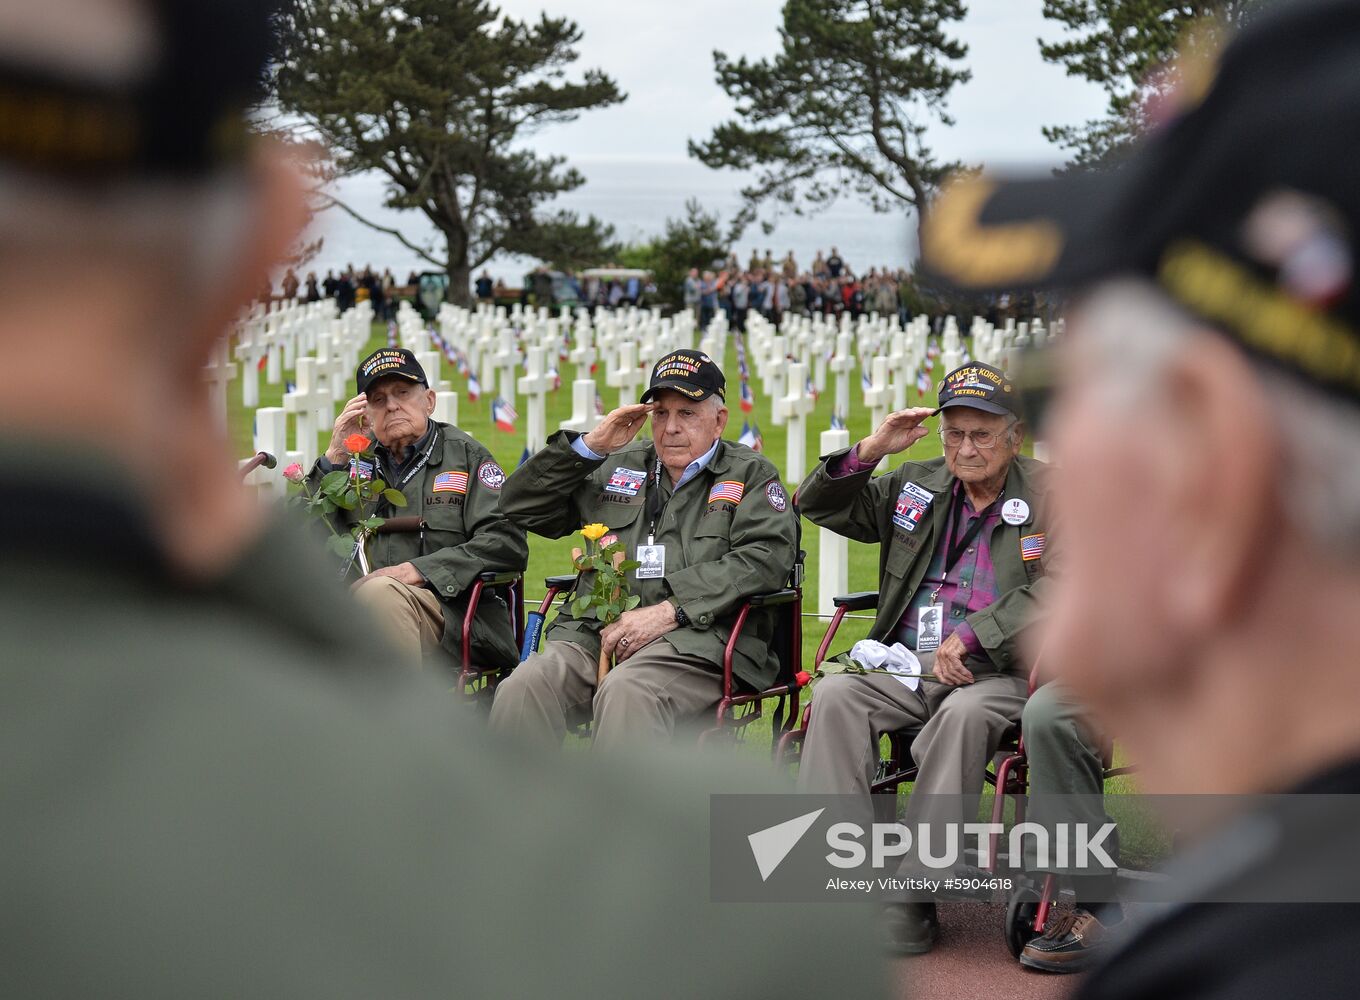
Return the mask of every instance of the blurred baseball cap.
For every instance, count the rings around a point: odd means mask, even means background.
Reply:
[[[960,367],[946,375],[939,390],[939,402],[934,414],[951,407],[970,407],[994,414],[1022,416],[1020,397],[1012,383],[1004,372],[990,365],[975,362]]]
[[[1150,279],[1186,312],[1227,335],[1249,353],[1336,395],[1360,401],[1360,295],[1356,275],[1360,244],[1360,191],[1354,162],[1360,157],[1360,4],[1352,0],[1298,0],[1266,7],[1249,21],[1213,64],[1204,66],[1202,96],[1187,86],[1179,116],[1155,128],[1128,158],[1107,169],[1040,178],[967,177],[948,185],[934,206],[921,237],[926,272],[957,287],[970,290],[1079,289],[1107,277],[1140,276]]]
[[[0,17],[0,166],[46,176],[81,179],[198,177],[243,161],[248,149],[248,113],[261,96],[276,0],[131,0],[117,5],[98,0],[8,0]]]
[[[641,395],[640,402],[647,403],[662,389],[671,389],[695,401],[704,400],[715,393],[725,400],[725,378],[719,367],[704,353],[686,349],[680,349],[667,354],[654,367],[648,387]]]
[[[356,385],[358,394],[364,394],[373,383],[385,377],[394,376],[424,385],[428,385],[426,373],[411,351],[403,348],[388,348],[384,347],[374,352],[361,362],[356,371]]]

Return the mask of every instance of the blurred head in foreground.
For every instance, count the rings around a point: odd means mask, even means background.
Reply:
[[[936,275],[969,288],[1060,287],[1074,294],[1057,396],[1042,433],[1053,444],[1069,549],[1044,655],[1103,716],[1156,791],[1281,790],[1360,754],[1355,708],[1360,698],[1360,414],[1360,189],[1353,166],[1360,153],[1360,4],[1334,1],[1286,4],[1260,17],[1226,50],[1207,91],[1185,94],[1178,118],[1161,126],[1118,170],[1002,184],[985,178],[962,181],[943,193],[923,239],[926,262]]]
[[[236,485],[225,435],[210,408],[201,370],[233,315],[291,243],[304,220],[300,181],[280,157],[249,137],[245,114],[256,99],[269,41],[264,0],[197,0],[193,3],[157,3],[128,0],[21,0],[0,5],[0,268],[6,276],[5,307],[0,312],[0,430],[41,447],[92,444],[133,478],[155,509],[153,519],[167,556],[188,573],[211,571],[234,553],[251,530],[251,506]]]

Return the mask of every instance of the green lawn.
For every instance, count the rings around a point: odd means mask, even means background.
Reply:
[[[509,471],[517,465],[524,448],[524,399],[516,401],[521,417],[518,434],[497,430],[490,417],[494,388],[486,385],[478,403],[468,403],[464,381],[445,363],[442,374],[459,394],[459,426],[484,444]],[[1126,859],[1133,864],[1146,863],[1165,854],[1166,836],[1126,798],[1119,817]],[[531,535],[526,594],[531,607],[544,595],[543,578],[569,571],[572,538],[552,540]],[[751,383],[756,395],[755,412],[764,440],[764,451],[779,468],[786,466],[786,430],[769,422],[770,405],[757,374]],[[849,589],[853,591],[877,589],[877,549],[871,546],[851,545],[849,553]],[[251,454],[252,418],[241,404],[239,378],[229,386],[229,427],[241,457]],[[818,590],[817,572],[818,528],[803,519],[803,548],[807,551],[804,615],[816,613]],[[550,434],[571,415],[571,380],[576,377],[576,367],[566,362],[561,366],[562,388],[548,396],[546,426]],[[823,393],[811,418],[805,460],[807,470],[815,466],[819,432],[829,427],[834,393]],[[734,346],[729,345],[724,371],[728,374],[731,417],[725,437],[736,440],[746,417],[737,404],[739,396]],[[807,616],[803,622],[803,661],[808,670],[827,623]],[[859,386],[851,385],[852,412],[847,425],[853,442],[870,431],[868,410],[859,404]],[[769,715],[749,728],[745,742],[751,753],[767,754],[770,744]],[[832,651],[843,649],[866,634],[870,623],[866,616],[845,621]],[[939,439],[934,433],[912,448],[912,459],[940,455]],[[261,374],[261,406],[282,406],[282,387],[266,385]],[[1112,778],[1107,791],[1126,794],[1137,791],[1131,777]],[[386,329],[375,323],[371,341],[360,355],[386,344]],[[602,393],[606,408],[617,406],[618,391],[607,387]],[[906,459],[897,455],[884,467],[893,468]],[[318,442],[323,449],[330,436],[328,428]],[[909,391],[909,406],[919,399],[915,391]],[[937,380],[942,374],[937,366],[933,376]],[[294,432],[289,418],[290,442]]]

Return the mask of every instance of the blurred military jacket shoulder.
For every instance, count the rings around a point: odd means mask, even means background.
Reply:
[[[185,581],[161,558],[135,490],[109,464],[77,452],[23,458],[0,482],[35,512],[0,560],[0,630],[8,646],[0,664],[0,893],[9,903],[0,919],[5,948],[0,994],[34,1000],[114,994],[148,1000],[323,996],[341,1000],[394,996],[632,998],[647,981],[683,982],[697,995],[735,999],[748,993],[747,976],[770,982],[787,963],[782,930],[709,900],[706,800],[729,778],[670,752],[645,761],[544,759],[498,743],[484,728],[454,717],[463,707],[439,678],[393,665],[338,581],[293,525],[276,525],[215,580]],[[789,1000],[826,997],[838,989],[869,997],[885,989],[880,965],[855,950],[871,937],[867,920],[851,914],[825,931],[828,956],[788,985]],[[636,863],[620,867],[593,849],[607,840]],[[528,907],[538,907],[544,919],[507,936]],[[576,973],[541,957],[555,951],[576,958]],[[561,820],[545,851],[542,816]],[[590,920],[578,920],[577,901],[594,896]]]
[[[857,541],[879,544],[879,602],[870,638],[888,641],[925,575],[937,546],[944,543],[955,480],[943,458],[906,462],[885,475],[874,476],[871,468],[835,479],[827,470],[849,453],[848,449],[824,457],[798,490],[797,498],[802,513],[815,523]],[[1020,633],[1037,620],[1046,577],[1055,566],[1046,463],[1019,455],[1010,466],[1001,500],[1023,500],[1028,512],[1020,524],[998,523],[989,538],[999,597],[992,605],[965,618],[995,665],[1004,672],[1028,669],[1017,640]]]
[[[720,669],[726,644],[743,598],[784,587],[797,555],[797,519],[773,464],[742,444],[721,440],[710,463],[674,492],[663,468],[657,496],[657,454],[651,441],[633,443],[595,462],[574,452],[571,432],[558,432],[545,447],[511,475],[501,501],[506,514],[530,532],[561,538],[590,523],[603,523],[624,545],[628,559],[636,558],[638,546],[647,544],[649,533],[665,550],[665,578],[629,581],[645,607],[670,599],[684,609],[692,624],[663,636],[680,652],[701,657]],[[737,644],[733,671],[750,686],[768,686],[776,677],[778,662],[770,646],[774,625],[774,612],[767,609],[752,612]],[[597,651],[600,623],[592,616],[578,618],[565,612],[548,629],[547,639],[569,639]]]
[[[370,568],[377,569],[410,562],[422,573],[446,610],[442,646],[456,660],[461,657],[461,631],[466,608],[465,594],[482,572],[522,572],[527,567],[528,549],[524,534],[501,513],[499,500],[506,476],[489,451],[474,438],[452,425],[431,421],[427,437],[418,442],[406,464],[397,469],[383,448],[377,449],[378,475],[404,495],[408,504],[402,509],[383,502],[376,512],[383,517],[419,516],[425,525],[420,532],[381,534],[369,542]],[[472,655],[480,665],[511,667],[518,659],[505,592],[488,589],[483,592],[472,628]],[[315,483],[331,469],[323,457],[313,467],[308,480]],[[347,526],[355,520],[354,512],[336,511],[337,526]]]

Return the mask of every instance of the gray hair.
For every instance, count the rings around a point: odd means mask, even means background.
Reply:
[[[1307,485],[1291,494],[1290,503],[1282,505],[1294,528],[1316,545],[1351,558],[1360,555],[1360,406],[1309,389],[1295,378],[1253,359],[1250,363],[1263,395],[1272,401],[1284,452],[1279,481]],[[1189,337],[1205,336],[1204,326],[1187,315],[1151,284],[1135,279],[1119,279],[1100,286],[1088,296],[1081,306],[1081,337],[1095,347],[1111,377],[1109,390],[1103,397],[1113,406],[1129,406],[1153,391],[1161,374]]]

